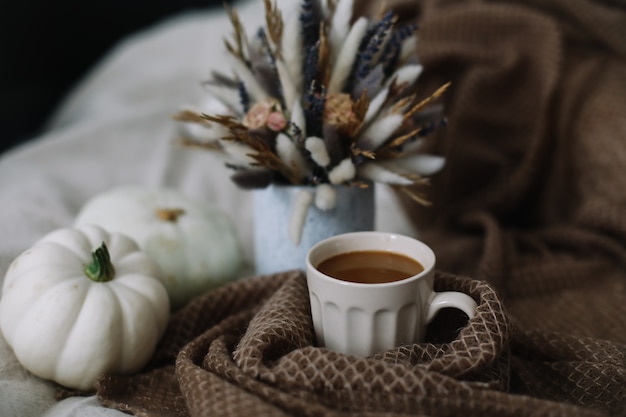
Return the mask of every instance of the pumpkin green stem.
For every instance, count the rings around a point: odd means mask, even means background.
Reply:
[[[115,275],[115,268],[111,261],[109,252],[105,242],[102,242],[101,246],[91,253],[93,261],[85,267],[85,274],[92,280],[96,282],[104,282],[111,281]]]

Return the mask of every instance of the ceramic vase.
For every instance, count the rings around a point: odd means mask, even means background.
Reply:
[[[316,187],[306,186],[272,185],[267,188],[254,191],[254,246],[255,272],[260,275],[286,271],[296,269],[306,270],[306,255],[310,248],[321,240],[338,234],[359,231],[374,230],[375,210],[374,185],[365,188],[342,186],[336,186],[336,203],[332,209],[322,210],[312,204],[308,207],[298,243],[294,242],[293,232],[290,236],[289,225],[294,211],[294,200],[299,193],[306,191],[315,196]]]

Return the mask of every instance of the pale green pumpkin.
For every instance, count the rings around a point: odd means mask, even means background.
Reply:
[[[243,258],[237,233],[229,216],[206,202],[189,197],[176,190],[135,186],[122,186],[96,195],[83,206],[75,221],[75,225],[97,224],[110,231],[123,233],[136,240],[142,250],[158,263],[162,271],[162,281],[168,291],[173,308],[179,308],[195,297],[217,286],[236,278],[241,267]]]

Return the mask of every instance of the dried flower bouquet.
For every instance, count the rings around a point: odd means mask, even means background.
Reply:
[[[263,188],[273,183],[315,186],[316,197],[309,200],[321,209],[332,209],[337,185],[367,187],[373,182],[386,183],[405,192],[421,203],[426,203],[419,190],[427,181],[426,176],[439,171],[445,162],[442,157],[422,154],[423,137],[446,122],[440,105],[431,105],[448,88],[447,83],[425,99],[418,99],[415,84],[422,70],[415,53],[417,38],[415,24],[399,25],[397,17],[392,11],[382,11],[377,19],[353,15],[353,0],[302,0],[298,13],[284,20],[281,11],[271,0],[264,0],[266,25],[249,39],[234,9],[228,9],[234,30],[234,38],[225,42],[233,74],[229,75],[214,71],[211,80],[203,83],[213,98],[210,112],[183,110],[176,117],[179,121],[202,124],[212,141],[207,143],[191,136],[184,139],[184,143],[223,151],[229,158],[227,165],[235,171],[231,179],[240,187],[246,189]]]

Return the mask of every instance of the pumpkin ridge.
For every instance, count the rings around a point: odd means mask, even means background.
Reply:
[[[36,301],[28,307],[19,323],[18,327],[24,326],[25,331],[31,332],[33,323],[39,321],[34,317],[37,311],[48,311],[44,307],[51,301],[45,296],[54,291],[61,291],[59,287],[74,287],[80,289],[82,293],[80,297],[81,301],[80,305],[75,305],[70,314],[66,317],[72,319],[72,323],[63,334],[56,334],[54,339],[66,341],[73,331],[75,327],[77,319],[81,312],[85,303],[86,295],[89,290],[90,285],[85,282],[83,277],[72,278],[66,279],[49,287],[42,293],[38,297]],[[55,351],[54,356],[57,357],[67,348],[67,343],[65,342],[58,346],[58,350]],[[58,361],[54,365],[54,369],[48,369],[48,373],[52,370],[56,378],[57,373]],[[19,330],[17,335],[13,335],[12,339],[22,339]],[[67,297],[72,300],[77,299],[77,296]],[[50,349],[51,345],[47,344],[44,349]],[[50,378],[47,375],[43,378]]]
[[[86,289],[83,295],[80,307],[75,315],[71,328],[63,338],[65,342],[62,349],[56,355],[57,358],[53,376],[54,380],[62,381],[64,379],[71,382],[74,385],[77,379],[72,370],[68,369],[67,362],[73,362],[76,356],[70,352],[80,350],[81,346],[77,346],[76,341],[80,342],[84,339],[85,335],[84,329],[77,329],[79,324],[84,326],[84,322],[91,325],[98,330],[89,333],[92,335],[101,333],[102,329],[101,322],[102,315],[98,316],[95,320],[89,318],[89,313],[85,307],[95,302],[91,300],[97,292],[103,292],[107,294],[107,299],[106,303],[113,301],[119,305],[116,294],[111,290],[110,285],[94,285],[98,283],[90,281],[87,285],[83,285]],[[112,362],[116,362],[116,356],[108,353],[109,357],[107,363],[101,364],[101,368],[109,368]],[[102,314],[108,314],[118,311],[117,306],[110,305],[108,310]],[[113,335],[109,334],[108,340],[110,346],[116,346],[119,354],[119,345],[111,342]],[[90,379],[94,376],[88,373],[81,373],[80,379]],[[93,366],[95,358],[90,354],[89,366]],[[63,375],[69,371],[69,378],[63,378]],[[87,342],[94,342],[90,340]]]
[[[157,321],[150,320],[142,323],[142,327],[139,331],[143,337],[142,341],[137,340],[138,329],[133,325],[137,320],[138,309],[132,309],[128,306],[141,303],[149,306],[153,316],[157,317],[153,301],[143,293],[133,288],[118,281],[117,283],[124,287],[124,291],[117,291],[117,286],[110,286],[110,290],[114,292],[119,311],[121,311],[121,316],[116,337],[127,342],[132,339],[135,343],[134,349],[130,349],[125,345],[120,347],[116,361],[117,369],[112,369],[112,371],[127,373],[128,372],[134,372],[143,367],[152,355],[153,351],[146,357],[140,357],[143,345],[156,345],[161,335]],[[154,335],[155,340],[145,340],[146,336]],[[138,363],[138,359],[142,359],[139,367]],[[146,326],[151,327],[146,330]]]
[[[36,271],[38,267],[45,269],[51,266],[63,269],[70,268],[74,269],[76,264],[80,266],[78,270],[82,269],[82,265],[84,265],[84,258],[79,255],[69,248],[56,241],[43,241],[38,243],[30,249],[24,251],[14,262],[20,258],[19,261],[21,264],[19,268],[15,273],[19,274],[19,276],[26,275],[31,275],[32,271]],[[32,262],[27,262],[21,257],[26,254],[30,252],[35,256],[46,258],[45,265],[38,261],[31,266]],[[64,252],[53,257],[53,262],[50,261],[50,257],[48,251],[55,251],[58,250]],[[29,265],[29,268],[24,268],[24,264]],[[71,255],[72,259],[68,259],[66,258]],[[46,250],[45,254],[40,253]],[[31,254],[26,255],[31,257]]]

